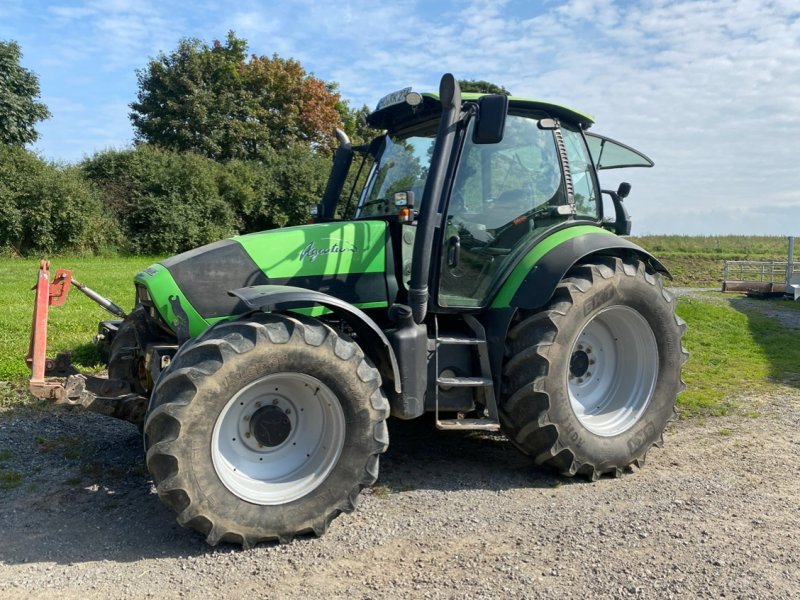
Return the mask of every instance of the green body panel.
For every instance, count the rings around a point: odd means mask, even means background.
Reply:
[[[528,274],[544,255],[562,243],[582,235],[599,233],[614,236],[614,234],[600,227],[589,225],[580,225],[557,231],[534,246],[516,266],[500,289],[492,303],[490,308],[504,308],[510,306],[510,301]]]
[[[376,273],[385,271],[386,221],[354,221],[329,223],[290,227],[240,236],[232,238],[241,244],[258,266],[271,278],[284,278],[351,273]]]
[[[350,275],[357,281],[365,275],[379,285],[372,285],[368,294],[351,302],[361,308],[377,308],[389,306],[385,283],[386,269],[387,224],[382,221],[355,221],[318,224],[285,228],[234,237],[229,241],[242,247],[243,258],[251,260],[260,272],[261,282],[291,285],[305,284],[308,289],[323,289],[338,277]],[[200,264],[197,275],[208,294],[215,294],[230,303],[227,291],[252,284],[252,276],[232,283],[229,277],[215,286],[213,257],[209,258],[207,270],[201,259],[205,250],[209,255],[217,245],[213,244],[166,260],[149,267],[135,276],[135,283],[145,288],[157,311],[168,325],[174,329],[178,322],[169,297],[178,297],[188,319],[189,333],[193,338],[216,322],[234,317],[242,311],[205,316],[169,270],[185,261],[192,260]],[[310,307],[296,311],[315,316],[327,311],[321,307]]]

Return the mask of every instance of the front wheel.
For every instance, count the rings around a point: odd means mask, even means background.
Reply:
[[[289,541],[300,533],[324,534],[331,520],[342,512],[353,511],[358,493],[378,477],[378,456],[389,446],[386,424],[389,408],[377,370],[369,365],[358,346],[317,320],[298,316],[255,314],[249,320],[220,323],[182,347],[156,385],[145,424],[148,468],[153,476],[161,500],[178,514],[179,524],[201,531],[212,545],[224,540],[248,547],[265,540]]]
[[[509,332],[500,423],[513,443],[536,462],[570,476],[581,473],[593,480],[605,473],[619,474],[632,464],[641,466],[650,447],[661,442],[664,426],[673,418],[676,395],[683,389],[680,370],[687,356],[680,343],[686,326],[675,314],[675,301],[663,287],[661,276],[639,260],[626,261],[615,257],[596,257],[596,262],[575,266],[557,287],[548,305],[533,315],[522,315]]]

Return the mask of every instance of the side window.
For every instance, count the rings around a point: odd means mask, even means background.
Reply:
[[[596,220],[600,218],[599,199],[599,193],[596,187],[591,158],[582,136],[579,132],[570,130],[565,127],[562,132],[573,183],[576,212],[577,216]]]

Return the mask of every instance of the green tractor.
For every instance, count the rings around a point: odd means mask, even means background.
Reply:
[[[122,320],[101,322],[99,337],[109,353],[108,380],[73,374],[63,384],[31,383],[41,395],[125,418],[143,427],[147,465],[162,501],[177,513],[178,523],[202,532],[209,543],[230,542],[248,547],[265,540],[289,541],[298,534],[323,534],[335,516],[353,510],[360,491],[377,479],[379,458],[389,445],[387,418],[412,419],[431,412],[439,429],[500,431],[534,462],[568,476],[615,476],[643,463],[649,448],[660,443],[682,385],[684,323],[675,315],[675,301],[662,285],[667,269],[645,250],[619,236],[630,233],[630,220],[622,203],[631,188],[624,182],[616,192],[599,189],[598,170],[653,165],[649,158],[625,145],[588,132],[591,116],[553,103],[496,95],[462,94],[452,74],[443,76],[438,94],[419,94],[408,89],[385,96],[367,121],[387,133],[357,148],[341,133],[327,188],[311,224],[229,238],[159,262],[135,276],[136,308]],[[604,220],[602,194],[609,196],[616,218]]]

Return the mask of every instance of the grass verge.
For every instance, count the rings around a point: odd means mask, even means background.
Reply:
[[[736,398],[742,390],[761,391],[782,382],[790,382],[796,377],[800,363],[800,338],[795,330],[788,329],[775,320],[752,311],[744,312],[730,306],[731,297],[702,299],[685,297],[679,299],[677,312],[687,322],[688,328],[683,342],[690,354],[690,359],[685,366],[683,376],[688,389],[678,398],[679,409],[684,416],[701,415],[724,415],[734,411],[749,413],[751,408],[737,405]]]

